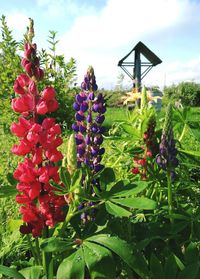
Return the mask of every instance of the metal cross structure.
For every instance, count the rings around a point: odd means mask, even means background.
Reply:
[[[139,90],[141,87],[141,81],[147,74],[152,68],[152,67],[162,63],[161,59],[154,54],[149,48],[140,41],[129,53],[118,62],[118,66],[120,66],[124,71],[133,81],[133,87],[137,87]],[[128,62],[127,59],[132,53],[133,52],[135,52],[134,58],[134,62]],[[142,62],[141,59],[141,54],[149,61]],[[127,70],[128,66],[133,68],[133,72],[131,73]],[[142,72],[142,67],[145,68]]]

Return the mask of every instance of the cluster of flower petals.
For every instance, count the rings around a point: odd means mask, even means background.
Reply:
[[[37,82],[41,80],[44,75],[43,71],[39,66],[39,60],[36,54],[36,44],[26,43],[24,47],[24,56],[22,63],[26,73],[20,74],[16,79],[13,86],[14,92],[19,95],[12,100],[12,107],[15,112],[21,113],[18,123],[14,122],[11,126],[11,132],[19,138],[19,143],[13,145],[12,152],[16,155],[25,157],[23,162],[19,163],[13,174],[14,178],[18,180],[17,189],[19,193],[16,197],[16,202],[20,204],[20,213],[25,224],[21,226],[20,231],[24,234],[32,233],[34,237],[41,236],[43,229],[47,226],[53,227],[56,223],[64,220],[64,214],[62,208],[66,203],[63,197],[55,194],[54,189],[51,185],[51,180],[59,184],[60,182],[58,167],[54,164],[63,158],[62,154],[58,149],[62,142],[60,126],[56,123],[54,118],[49,117],[45,118],[40,123],[37,119],[39,114],[42,115],[55,111],[58,107],[58,103],[56,99],[56,93],[54,87],[48,86],[40,93],[38,91]]]

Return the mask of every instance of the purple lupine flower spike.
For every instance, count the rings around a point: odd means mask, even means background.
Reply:
[[[167,108],[166,116],[160,144],[160,151],[158,155],[157,156],[156,161],[160,168],[164,170],[168,170],[170,171],[171,179],[174,180],[175,176],[175,168],[178,166],[179,162],[177,158],[176,157],[177,153],[177,149],[176,149],[174,137],[173,133],[171,115],[172,117],[172,107],[170,103]]]
[[[99,148],[103,141],[103,137],[102,135],[106,129],[102,125],[105,118],[104,114],[106,110],[103,95],[100,93],[95,96],[95,92],[97,90],[97,86],[93,68],[90,65],[87,72],[81,85],[82,91],[76,95],[76,100],[73,106],[76,112],[75,117],[77,123],[72,125],[73,130],[77,133],[76,139],[77,147],[77,154],[78,160],[81,164],[85,164],[90,165],[90,167],[93,171],[95,173],[102,169],[103,166],[99,164],[101,157],[105,152],[104,148]],[[82,145],[84,140],[84,145],[85,151],[83,151],[83,146],[79,147]]]

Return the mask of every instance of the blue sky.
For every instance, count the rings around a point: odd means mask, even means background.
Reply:
[[[93,65],[96,75],[97,83],[102,87],[110,88],[115,86],[117,82],[117,77],[121,71],[117,64],[119,60],[123,57],[140,41],[144,43],[154,52],[160,57],[163,63],[153,68],[143,81],[144,85],[168,85],[182,81],[195,81],[200,83],[200,0],[95,0],[12,0],[1,2],[1,13],[7,17],[8,24],[13,31],[14,36],[17,40],[21,39],[28,23],[28,17],[34,18],[35,24],[35,32],[36,34],[35,41],[40,48],[49,46],[46,41],[49,30],[59,31],[57,37],[59,38],[58,52],[65,54],[66,60],[73,56],[77,61],[77,66],[78,82],[80,82],[86,70],[88,65]],[[128,77],[124,83],[127,87],[131,87],[131,82]]]

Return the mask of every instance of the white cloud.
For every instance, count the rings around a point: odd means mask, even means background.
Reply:
[[[17,12],[12,12],[7,15],[6,18],[7,23],[10,29],[13,30],[16,36],[20,34],[20,35],[24,33],[23,32],[25,33],[26,29],[27,28],[25,27],[29,25],[29,21],[28,16],[21,12],[15,11]]]
[[[118,61],[133,47],[133,42],[137,42],[148,36],[154,35],[158,33],[164,35],[165,30],[172,28],[189,20],[191,20],[192,16],[197,7],[195,3],[193,6],[189,0],[139,0],[108,0],[106,6],[98,14],[82,15],[76,18],[71,29],[64,34],[60,40],[59,47],[60,52],[65,53],[66,57],[74,56],[78,63],[78,74],[81,80],[83,74],[89,64],[92,64],[96,70],[97,81],[100,80],[100,86],[110,83],[115,84],[119,69],[117,66]],[[162,80],[164,79],[165,72],[162,72]],[[159,70],[164,69],[159,66]]]
[[[162,89],[165,85],[167,86],[181,82],[185,82],[189,81],[200,82],[200,56],[187,60],[183,61],[176,61],[172,63],[168,63],[159,65],[149,73],[149,74],[145,79],[144,81],[147,86],[152,85],[159,85]]]

